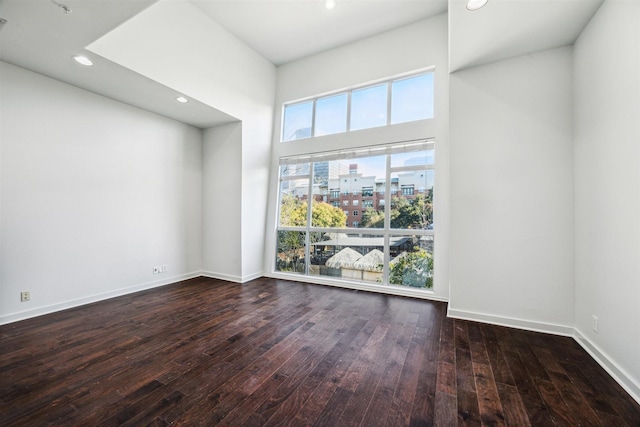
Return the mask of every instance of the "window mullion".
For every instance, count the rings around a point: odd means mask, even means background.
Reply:
[[[348,133],[351,129],[351,99],[352,91],[348,91],[347,94],[347,114],[346,121],[347,119],[346,127]]]
[[[310,228],[312,224],[313,191],[313,186],[314,164],[312,161],[309,165],[309,172],[308,193],[307,221],[305,237],[305,275],[309,275],[310,263]]]
[[[434,230],[409,228],[423,217],[415,218],[415,213],[395,205],[398,211],[393,208],[394,197],[413,200],[416,185],[422,185],[416,175],[404,172],[432,169],[433,165],[404,165],[404,160],[427,156],[424,145],[395,143],[383,151],[377,147],[361,149],[350,157],[349,152],[321,153],[280,159],[279,163],[297,165],[293,170],[280,171],[279,189],[297,200],[294,205],[286,204],[288,213],[291,208],[291,218],[297,218],[290,223],[301,223],[300,205],[306,200],[307,204],[305,224],[298,226],[282,226],[278,221],[277,234],[279,252],[276,261],[276,271],[290,271],[306,276],[323,276],[328,281],[359,281],[389,285],[394,270],[394,286],[432,288],[432,271],[433,238]],[[350,194],[360,187],[367,188],[365,200],[349,198],[361,202],[352,206],[360,213],[355,219],[361,220],[362,211],[376,202],[372,192],[385,192],[378,196],[377,213],[369,226],[382,228],[351,228],[347,226],[327,227],[321,225],[343,224],[335,217],[325,224],[322,219],[314,224],[314,209],[331,209],[324,205],[321,198],[325,191],[330,192],[332,187],[342,194],[345,190]],[[331,174],[325,176],[325,166],[330,172],[332,167],[318,162],[360,163],[357,159],[363,159],[366,181],[361,181],[360,176],[349,175],[354,179],[323,183]],[[327,192],[329,204],[344,197],[331,197]],[[343,171],[344,165],[334,167],[334,173]],[[391,213],[399,215],[391,226]],[[320,190],[317,195],[320,201],[314,205],[316,189]],[[432,208],[422,207],[425,214],[430,214]],[[426,184],[433,185],[432,178],[426,178]],[[383,249],[383,253],[373,252],[374,248]],[[331,218],[328,213],[323,212],[322,218]],[[300,263],[303,256],[305,261],[301,272]],[[305,175],[281,175],[301,172]],[[316,257],[312,269],[311,262],[312,256]],[[383,223],[379,223],[379,215],[383,215]],[[420,152],[414,156],[403,153]],[[278,210],[284,206],[279,201]],[[332,237],[324,233],[336,233]],[[351,253],[342,250],[352,248]],[[382,269],[374,268],[382,263]],[[392,257],[396,257],[392,267]],[[353,250],[361,255],[353,254]]]
[[[389,233],[390,227],[391,199],[390,200],[391,177],[390,167],[391,165],[391,154],[386,154],[385,181],[385,196],[384,219],[384,245],[383,252],[384,256],[383,271],[383,283],[389,285],[390,265],[390,237]]]
[[[391,105],[392,87],[391,82],[387,82],[387,115],[386,119],[387,119],[386,125],[389,126],[391,123]]]
[[[315,125],[316,121],[316,107],[317,99],[314,99],[312,105],[312,114],[311,121],[312,119],[311,126],[311,136],[314,137],[315,137],[316,133]]]
[[[433,68],[419,73],[380,81],[338,92],[321,95],[303,100],[283,104],[281,119],[281,142],[317,136],[316,124],[317,124],[316,116],[318,109],[318,100],[343,95],[347,96],[346,130],[343,132],[349,132],[353,130],[352,120],[353,92],[372,90],[386,85],[386,118],[384,126],[388,126],[395,122],[392,118],[393,103],[392,99],[395,90],[396,99],[398,103],[425,107],[424,114],[407,115],[400,106],[396,111],[396,123],[402,123],[433,118],[433,84]],[[311,112],[310,123],[307,119],[303,121],[305,126],[297,125],[293,122],[301,117],[295,114],[303,112],[305,119],[309,109],[304,109],[311,103]],[[356,129],[368,129],[379,126],[383,126],[381,122],[362,123],[362,127]],[[307,129],[307,123],[310,127],[309,135],[295,135],[299,132]],[[286,131],[287,124],[293,126],[291,137],[287,136]],[[405,81],[414,81],[414,86],[402,86]],[[415,83],[415,79],[427,78],[423,83]],[[292,122],[288,122],[288,110],[292,115]],[[394,89],[395,84],[400,86]],[[417,90],[415,84],[419,86]]]

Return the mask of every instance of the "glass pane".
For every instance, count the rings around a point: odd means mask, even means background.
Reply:
[[[352,91],[350,126],[350,130],[358,130],[387,125],[387,83],[358,90]]]
[[[307,102],[285,106],[282,137],[283,141],[287,141],[311,137],[313,101],[307,101]]]
[[[295,176],[308,175],[310,170],[309,163],[303,163],[299,164],[280,165],[280,176],[282,177]]]
[[[384,224],[384,192],[380,193],[377,191],[380,187],[384,188],[384,183],[386,172],[386,156],[377,156],[353,159],[346,161],[319,162],[314,164],[314,183],[320,181],[316,173],[326,177],[327,186],[318,185],[317,190],[314,184],[314,200],[324,201],[343,210],[346,216],[346,227],[353,228],[382,228]],[[322,163],[327,164],[322,168],[318,167]],[[313,226],[324,226],[319,223]]]
[[[383,253],[384,239],[382,235],[333,233],[311,233],[311,255],[309,271],[309,275],[337,277],[349,280],[354,280],[375,283],[382,283],[384,257]]]
[[[430,165],[434,165],[434,149],[419,151],[402,153],[392,154],[391,157],[391,167],[415,166]]]
[[[346,165],[336,161],[327,161],[314,163],[314,171],[312,191],[313,196],[312,211],[312,227],[321,227],[342,228],[346,227],[347,214],[343,210],[343,206],[348,206],[347,200],[341,197],[339,188],[329,187],[329,176],[334,181],[339,181],[340,173],[348,170]]]
[[[347,113],[347,93],[337,95],[316,100],[316,106],[315,131],[314,136],[318,136],[338,133],[346,131]]]
[[[391,228],[408,229],[422,229],[424,230],[433,228],[433,170],[421,170],[415,171],[396,173],[391,174],[392,189],[391,212],[390,224]]]
[[[276,263],[275,267],[276,271],[299,273],[304,273],[305,269],[305,232],[291,231],[278,231],[277,236],[277,240]]]
[[[279,226],[299,227],[303,227],[307,225],[307,209],[308,179],[295,179],[291,180],[282,181],[280,185],[280,199]]]
[[[389,283],[393,285],[407,286],[411,287],[433,289],[433,236],[390,236],[390,252],[391,260],[389,266]]]
[[[391,124],[400,123],[424,119],[433,118],[433,73],[428,73],[422,75],[395,81],[392,84],[391,107]]]

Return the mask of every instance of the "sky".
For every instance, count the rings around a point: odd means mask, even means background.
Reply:
[[[394,80],[378,84],[285,106],[282,137],[284,141],[345,132],[349,130],[357,130],[385,126],[389,123],[394,124],[433,118],[433,72]],[[390,93],[391,98],[390,103],[386,102]],[[313,119],[315,104],[315,126]],[[350,104],[350,115],[346,112]],[[347,117],[351,118],[347,125]]]

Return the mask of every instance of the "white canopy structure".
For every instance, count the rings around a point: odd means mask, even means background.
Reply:
[[[353,268],[360,270],[370,271],[375,272],[382,271],[382,268],[384,260],[384,256],[383,252],[377,249],[373,249],[365,255],[360,258],[353,264]]]
[[[363,256],[356,251],[348,247],[343,249],[327,260],[325,264],[327,267],[334,268],[343,268],[345,267],[352,268],[355,262]]]

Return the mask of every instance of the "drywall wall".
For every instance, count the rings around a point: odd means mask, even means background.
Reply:
[[[567,47],[537,53],[453,73],[450,80],[451,209],[450,296],[449,315],[569,334],[573,325],[573,218],[571,49]]]
[[[202,167],[201,157],[202,137],[200,130],[100,96],[6,63],[0,63],[1,135],[1,191],[0,322],[4,323],[185,278],[201,270],[202,236],[201,195]],[[20,303],[19,293],[24,290],[31,291],[31,301]],[[152,267],[166,264],[168,272],[153,275]]]
[[[240,218],[239,227],[233,230],[236,237],[222,244],[217,240],[204,239],[205,257],[211,257],[205,264],[217,263],[221,259],[229,258],[222,266],[228,266],[229,270],[218,271],[221,278],[236,277],[233,254],[242,253],[240,282],[262,275],[262,267],[268,183],[265,173],[269,168],[276,73],[275,67],[191,3],[161,0],[90,45],[88,49],[117,63],[239,119],[242,123],[240,158],[227,158],[227,164],[241,168],[242,194],[235,204],[228,203],[229,214]],[[208,229],[216,230],[209,237],[228,233],[229,223],[208,223]],[[207,178],[220,181],[228,180],[223,168],[206,172]],[[204,194],[204,198],[217,199],[219,194]],[[210,217],[204,216],[204,222],[215,221]]]
[[[242,152],[242,224],[241,228],[242,254],[242,281],[248,281],[262,276],[266,270],[263,263],[267,224],[267,208],[268,196],[270,191],[269,184],[271,152],[271,142],[270,137],[273,127],[273,105],[267,106],[255,106],[251,119],[243,121],[242,133],[243,137]]]
[[[238,212],[242,196],[242,180],[241,157],[242,123],[232,123],[211,128],[204,131],[203,136],[203,219],[203,241],[209,242],[203,246],[203,270],[205,275],[233,281],[240,281],[242,276],[242,257],[237,230],[241,228],[241,217]],[[220,256],[221,252],[225,252],[225,256]]]
[[[578,40],[574,47],[575,164],[575,325],[583,343],[635,397],[640,403],[640,117],[640,3],[633,1],[606,0]],[[592,315],[598,318],[598,332],[592,329]]]
[[[277,171],[278,159],[282,156],[403,141],[422,138],[436,138],[435,203],[434,222],[437,226],[435,241],[435,271],[434,298],[448,299],[448,243],[449,239],[448,158],[448,123],[447,20],[446,13],[280,66],[278,72],[271,169]],[[434,66],[435,102],[433,119],[380,128],[314,138],[284,143],[280,142],[280,127],[283,103],[350,88]],[[265,249],[265,271],[273,275],[275,255],[275,215],[277,200],[278,177],[273,173],[270,180],[267,238]]]

